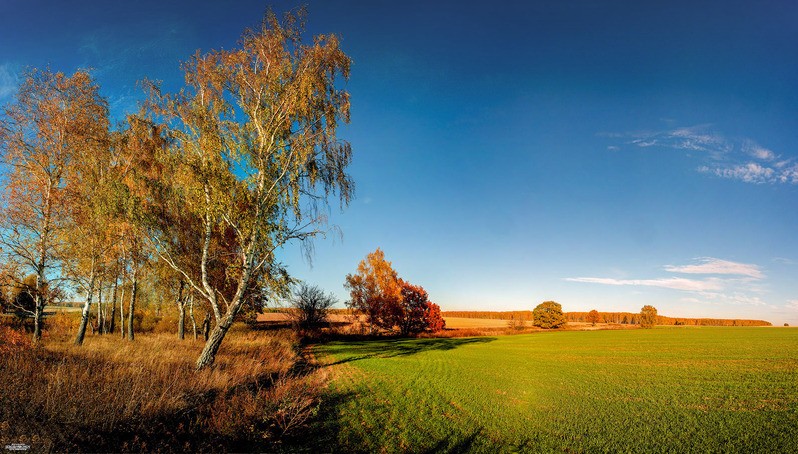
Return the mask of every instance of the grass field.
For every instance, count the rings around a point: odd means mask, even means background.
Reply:
[[[505,451],[634,452],[798,452],[798,329],[760,328],[703,328],[605,331],[574,331],[498,337],[337,342],[315,347],[316,356],[334,372],[330,398],[310,443],[324,450],[384,452],[490,452]]]

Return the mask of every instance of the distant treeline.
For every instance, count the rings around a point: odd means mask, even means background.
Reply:
[[[658,316],[657,325],[720,326],[773,326],[770,322],[759,320],[729,319],[695,318]],[[533,320],[532,311],[445,311],[441,313],[445,317],[513,320]],[[599,312],[599,323],[629,324],[639,324],[640,313],[620,312]],[[588,322],[588,312],[565,312],[567,322]]]
[[[509,320],[533,320],[533,313],[530,309],[523,311],[442,311],[443,317],[470,318],[488,319]]]

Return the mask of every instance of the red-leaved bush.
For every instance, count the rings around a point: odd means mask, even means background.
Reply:
[[[442,316],[440,308],[437,304],[431,302],[427,302],[427,312],[426,317],[427,319],[428,329],[433,332],[442,331],[445,327],[445,321]]]
[[[4,326],[0,326],[0,354],[8,354],[28,349],[32,346],[27,336],[13,329]]]
[[[426,331],[440,331],[445,325],[439,306],[430,302],[426,291],[420,286],[414,285],[398,277],[390,262],[386,260],[383,252],[379,248],[372,253],[368,254],[365,260],[361,261],[355,274],[347,275],[345,285],[350,291],[351,299],[347,304],[357,313],[365,315],[369,324],[374,327],[390,331],[398,330],[404,336],[417,334]]]

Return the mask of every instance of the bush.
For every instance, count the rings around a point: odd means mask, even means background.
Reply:
[[[427,323],[429,331],[435,332],[443,330],[445,327],[445,321],[442,316],[440,306],[431,302],[427,302]]]
[[[338,301],[332,293],[326,295],[320,287],[308,285],[303,283],[299,287],[290,300],[291,311],[289,313],[295,328],[299,331],[305,333],[315,333],[328,324],[329,309]]]
[[[558,328],[567,323],[560,304],[553,301],[547,301],[540,304],[533,310],[534,324],[536,326],[547,329]]]
[[[520,316],[516,317],[515,315],[511,315],[511,318],[507,321],[507,325],[508,329],[513,330],[522,330],[526,327],[526,323],[524,319]]]
[[[297,431],[306,425],[308,421],[318,413],[322,391],[326,385],[327,375],[319,373],[306,375],[295,375],[290,373],[281,375],[274,383],[269,393],[264,413],[264,418],[273,432],[278,436],[285,436]]]
[[[27,336],[14,329],[4,326],[0,326],[0,355],[7,355],[30,349],[31,345],[30,341]]]

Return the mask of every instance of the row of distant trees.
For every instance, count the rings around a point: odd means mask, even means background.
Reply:
[[[700,326],[771,326],[771,323],[763,320],[698,318],[678,317],[670,317],[657,314],[656,325],[677,325]],[[604,312],[596,311],[597,315],[596,323],[633,324],[640,324],[641,317],[640,313],[621,312]],[[566,312],[565,315],[568,322],[581,322],[594,323],[590,316],[592,312]]]
[[[587,312],[564,312],[565,320],[569,322],[596,323],[627,324],[640,324],[641,313],[623,312],[604,312],[595,310]],[[672,317],[657,315],[656,325],[718,326],[771,326],[771,323],[763,320],[698,318]],[[529,322],[534,320],[533,311],[529,310],[522,311],[444,311],[443,315],[447,317],[472,318],[504,320],[513,320]]]
[[[334,35],[316,36],[309,45],[303,42],[304,11],[279,17],[269,12],[258,29],[245,31],[237,48],[197,53],[182,64],[186,84],[176,93],[165,93],[157,83],[143,81],[147,99],[119,125],[112,125],[107,101],[89,72],[80,70],[71,75],[32,68],[25,73],[15,100],[0,111],[0,153],[3,185],[0,206],[0,245],[2,282],[15,288],[32,279],[27,291],[34,305],[15,305],[34,319],[34,341],[41,338],[44,308],[56,301],[58,292],[70,288],[86,298],[75,343],[82,344],[93,303],[110,288],[113,302],[126,300],[117,294],[127,288],[128,314],[128,339],[134,340],[133,319],[142,279],[149,277],[164,289],[162,298],[173,300],[182,317],[195,301],[212,317],[213,328],[197,363],[197,369],[211,365],[228,329],[246,306],[286,296],[292,280],[276,256],[276,251],[291,241],[305,242],[327,231],[325,212],[329,198],[337,198],[343,208],[353,196],[353,182],[346,171],[351,159],[351,147],[336,137],[338,125],[349,121],[349,94],[337,86],[349,76],[350,61]]]
[[[534,325],[546,329],[559,328],[565,325],[569,320],[563,312],[560,304],[552,301],[546,301],[537,306],[532,312]],[[650,305],[646,305],[641,308],[640,313],[636,315],[636,320],[642,328],[652,328],[657,324],[658,320],[657,312],[656,308]],[[595,326],[600,320],[600,314],[597,310],[593,310],[587,313],[584,321],[588,322]]]

